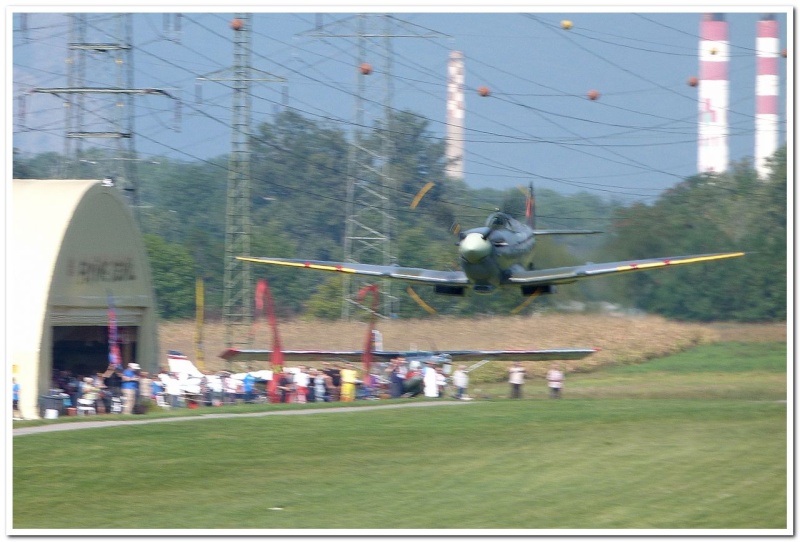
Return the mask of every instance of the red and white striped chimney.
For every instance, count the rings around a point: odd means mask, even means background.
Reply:
[[[778,23],[772,15],[766,15],[757,24],[756,50],[757,54],[756,65],[756,123],[754,163],[759,178],[765,179],[769,174],[766,160],[774,154],[778,146],[779,125],[778,114],[779,76],[778,68],[779,54],[779,30]]]
[[[728,141],[729,130],[728,125],[729,93],[728,68],[729,56],[728,25],[722,14],[703,14],[700,27],[698,102],[699,113],[698,124],[698,173],[721,173],[727,169],[729,160]]]
[[[448,178],[463,180],[464,176],[463,166],[464,156],[464,123],[465,111],[464,88],[464,64],[462,51],[451,51],[448,64],[446,132],[446,147],[445,151],[447,163],[445,169],[445,173]]]

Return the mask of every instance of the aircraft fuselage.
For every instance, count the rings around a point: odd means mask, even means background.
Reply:
[[[459,244],[459,258],[462,269],[473,284],[475,293],[491,293],[495,287],[505,283],[513,269],[532,269],[533,251],[535,243],[535,235],[533,229],[504,213],[495,212],[488,218],[485,227],[465,231]]]

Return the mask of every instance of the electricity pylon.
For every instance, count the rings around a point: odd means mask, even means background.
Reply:
[[[232,69],[224,69],[197,79],[231,83],[233,90],[231,129],[231,152],[229,157],[226,214],[225,256],[223,286],[223,321],[225,325],[225,346],[248,345],[252,344],[253,292],[250,264],[236,259],[237,256],[250,256],[251,224],[250,214],[251,172],[250,151],[251,127],[251,83],[264,81],[281,82],[286,80],[252,68],[252,50],[251,19],[249,14],[237,14],[231,24],[234,34],[234,61]]]
[[[360,14],[352,18],[319,26],[314,30],[303,34],[318,38],[355,38],[357,46],[355,55],[356,91],[354,95],[354,128],[352,132],[346,184],[346,216],[344,246],[344,260],[350,262],[390,265],[396,262],[395,231],[396,213],[393,200],[396,174],[392,170],[393,140],[391,135],[393,118],[393,38],[437,38],[443,35],[398,19],[390,14]],[[372,308],[358,299],[358,294],[367,280],[345,275],[343,281],[342,319],[351,319],[354,310],[373,312]],[[378,317],[389,318],[398,313],[399,305],[397,296],[393,294],[391,281],[383,280],[380,287],[381,303],[377,311]]]
[[[155,88],[134,88],[133,40],[132,14],[98,14],[76,13],[70,15],[70,25],[67,64],[67,87],[35,88],[32,92],[52,94],[64,98],[65,130],[64,159],[59,176],[63,178],[78,178],[83,150],[83,141],[87,139],[110,139],[116,141],[115,150],[105,173],[121,189],[127,192],[135,214],[139,206],[138,185],[136,170],[137,155],[135,150],[134,99],[137,95],[160,95],[171,97],[167,91]],[[91,85],[87,84],[87,73],[91,79]]]

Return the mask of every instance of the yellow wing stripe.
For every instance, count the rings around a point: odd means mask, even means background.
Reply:
[[[616,271],[621,272],[647,269],[667,266],[672,265],[689,264],[708,261],[744,256],[745,252],[738,252],[736,253],[730,253],[711,256],[699,257],[683,259],[666,259],[661,261],[639,264],[626,265],[617,267]]]
[[[307,262],[292,262],[242,257],[236,257],[237,260],[259,263],[264,263],[283,266],[301,268],[306,268],[319,270],[340,272],[353,274],[358,272],[354,269],[341,266],[334,266],[314,264]]]

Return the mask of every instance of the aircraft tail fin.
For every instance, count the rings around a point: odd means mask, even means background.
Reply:
[[[536,215],[535,214],[535,201],[533,183],[529,184],[529,190],[526,199],[526,205],[525,212],[526,224],[530,227],[535,230]]]
[[[597,230],[564,230],[560,229],[540,230],[535,229],[536,219],[535,200],[533,182],[529,186],[529,190],[526,199],[526,211],[525,209],[526,224],[533,230],[535,235],[582,235],[603,233],[603,231]]]

